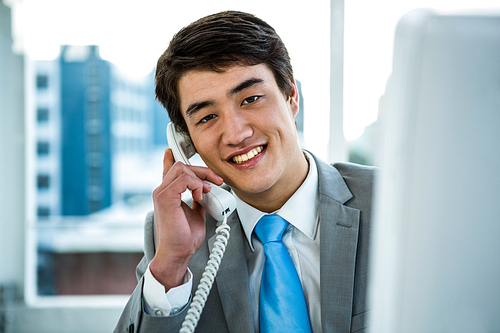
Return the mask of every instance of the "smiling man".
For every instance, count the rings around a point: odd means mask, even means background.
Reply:
[[[234,65],[219,73],[209,69],[192,70],[179,79],[180,110],[185,110],[185,119],[192,141],[208,167],[223,179],[241,199],[259,210],[270,213],[280,208],[302,183],[307,174],[308,162],[299,146],[294,120],[298,110],[298,93],[295,83],[291,85],[290,95],[285,97],[277,85],[272,72],[266,64],[260,64],[251,66]]]
[[[154,212],[146,216],[144,256],[136,271],[139,282],[114,332],[178,332],[213,245],[216,222],[197,202],[211,188],[205,181],[228,185],[237,202],[237,210],[227,218],[231,229],[231,237],[217,277],[195,331],[202,332],[362,332],[365,328],[369,238],[373,169],[348,163],[326,164],[300,147],[294,119],[299,110],[299,96],[288,54],[284,45],[272,27],[252,15],[239,12],[223,12],[200,19],[178,32],[158,62],[156,73],[156,92],[158,100],[164,105],[177,129],[189,137],[207,167],[188,166],[174,161],[171,150],[166,149],[162,182],[153,194]],[[180,199],[186,188],[192,191],[193,200],[190,206]]]

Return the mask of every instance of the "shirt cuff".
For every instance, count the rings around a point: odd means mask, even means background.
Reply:
[[[177,313],[188,303],[192,287],[192,272],[188,269],[184,278],[183,284],[177,287],[171,289],[165,294],[165,288],[161,283],[157,281],[151,273],[148,265],[144,275],[143,294],[145,311],[148,315],[160,317],[174,315]]]

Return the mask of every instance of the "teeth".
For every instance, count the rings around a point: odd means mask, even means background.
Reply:
[[[248,153],[236,156],[235,155],[232,159],[234,163],[239,164],[243,163],[253,158],[259,154],[263,149],[262,145],[253,149],[249,152]]]

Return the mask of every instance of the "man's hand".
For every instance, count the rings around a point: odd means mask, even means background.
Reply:
[[[189,262],[194,254],[200,247],[205,237],[205,211],[197,201],[202,200],[202,194],[210,191],[210,185],[202,180],[207,180],[217,185],[222,185],[223,180],[211,170],[204,167],[186,165],[180,162],[174,162],[172,151],[167,149],[164,156],[163,165],[163,180],[160,186],[154,190],[153,195],[156,235],[156,254],[150,264],[150,270],[155,279],[165,286],[165,291],[182,284]],[[181,200],[182,194],[188,189],[192,191],[193,201],[191,207]]]

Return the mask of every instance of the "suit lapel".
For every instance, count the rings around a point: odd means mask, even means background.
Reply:
[[[320,256],[321,306],[322,330],[326,332],[349,332],[351,323],[353,300],[355,266],[360,214],[359,210],[342,205],[353,197],[339,172],[331,166],[315,158],[318,168],[318,173],[320,204],[319,212],[321,245]]]
[[[240,222],[237,213],[233,213],[228,219],[228,223],[231,228],[229,241],[223,258],[221,262],[217,276],[215,280],[228,327],[230,332],[250,332],[254,331],[250,303],[248,273],[244,248],[244,237]],[[214,234],[208,241],[209,251],[212,249],[216,239]]]

